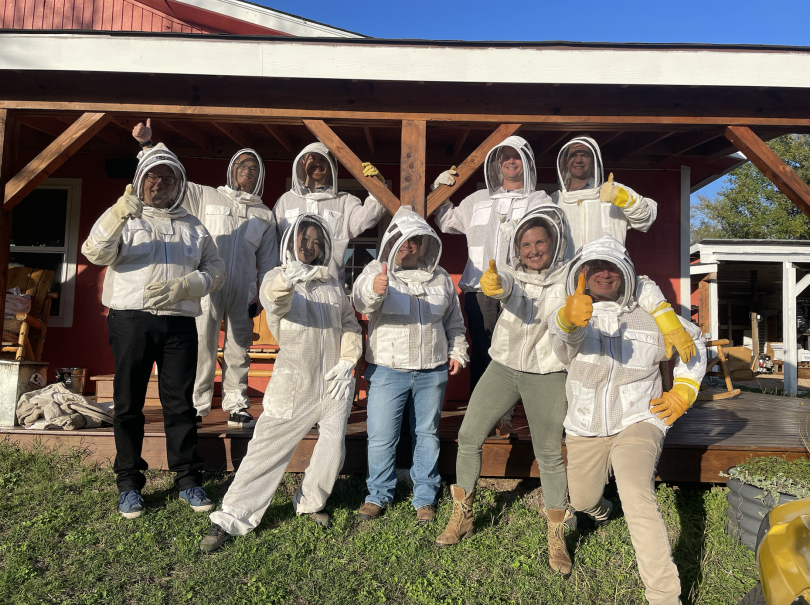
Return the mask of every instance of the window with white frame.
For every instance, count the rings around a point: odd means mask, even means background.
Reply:
[[[53,301],[48,327],[72,327],[75,288],[81,192],[81,179],[47,179],[13,209],[10,257],[10,267],[28,267],[55,271],[50,291],[58,293],[58,298]]]

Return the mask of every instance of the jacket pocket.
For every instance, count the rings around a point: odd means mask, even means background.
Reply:
[[[409,358],[409,339],[408,328],[400,326],[384,325],[379,325],[375,328],[374,343],[374,362],[378,364],[393,368],[404,367],[408,364]]]
[[[329,228],[334,239],[335,238],[341,238],[341,229],[343,221],[343,217],[342,213],[336,211],[325,209],[323,213],[323,217]]]
[[[513,205],[510,218],[514,221],[518,221],[523,218],[527,210],[528,204],[528,200],[524,199],[516,202]]]
[[[569,377],[568,381],[569,397],[567,414],[575,426],[582,427],[589,431],[591,430],[595,401],[595,389],[584,386],[581,382],[573,380]]]
[[[630,384],[624,385],[619,388],[619,395],[622,407],[622,428],[646,419],[653,417],[650,407],[651,395],[655,386],[654,382],[637,382]]]
[[[479,275],[483,272],[484,262],[484,246],[470,246],[468,249],[469,262],[478,270]]]
[[[442,318],[449,304],[449,297],[447,292],[443,288],[437,287],[427,287],[424,299],[429,306],[431,315]]]
[[[196,269],[201,257],[202,247],[202,238],[206,237],[195,230],[181,228],[181,233],[183,244],[183,248],[184,254],[187,259],[193,259],[193,262],[187,262],[186,264]]]
[[[216,205],[210,205],[205,208],[204,224],[212,236],[229,234],[231,231],[231,210],[228,206]]]
[[[393,285],[389,283],[389,288],[381,310],[382,314],[387,315],[410,315],[411,303],[411,297],[408,293],[401,292]]]
[[[271,417],[286,420],[291,420],[295,406],[298,381],[298,371],[284,368],[274,368],[272,376],[268,384],[263,401],[264,405],[264,409],[263,413]]]
[[[154,236],[150,227],[147,222],[140,219],[132,219],[127,224],[123,233],[123,243],[121,255],[127,257],[127,259],[133,259],[150,255],[154,247]]]
[[[621,342],[622,352],[622,364],[628,367],[642,369],[649,369],[653,367],[656,361],[659,347],[657,334],[649,332],[636,330],[625,330],[622,336]]]
[[[488,201],[477,202],[474,207],[470,224],[470,227],[488,225],[492,209],[492,201]]]
[[[294,291],[290,310],[280,319],[280,329],[282,332],[287,331],[301,331],[308,327],[313,328],[315,326],[307,326],[307,299],[297,291]]]

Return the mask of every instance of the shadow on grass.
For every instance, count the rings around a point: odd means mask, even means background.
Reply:
[[[672,549],[673,558],[678,568],[681,582],[682,596],[684,603],[693,603],[697,589],[703,582],[703,563],[706,550],[707,513],[702,490],[688,485],[684,485],[675,489],[674,505],[679,517],[680,532],[677,540]]]

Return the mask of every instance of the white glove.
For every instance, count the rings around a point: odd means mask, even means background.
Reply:
[[[456,181],[455,176],[458,176],[458,172],[456,170],[454,165],[450,169],[443,172],[439,175],[431,186],[431,190],[435,190],[439,185],[445,185],[450,186],[454,185]]]
[[[126,188],[124,195],[120,197],[112,207],[111,212],[118,220],[122,222],[131,218],[141,218],[144,204],[133,194],[131,183]]]
[[[327,383],[327,396],[336,400],[347,400],[353,393],[353,388],[354,382],[352,375],[355,364],[347,360],[340,360],[334,367],[325,374],[324,378]]]
[[[504,215],[499,215],[500,224],[499,227],[504,242],[511,242],[516,226],[515,222]]]
[[[312,279],[315,275],[319,273],[319,267],[305,264],[302,261],[294,260],[291,252],[287,251],[286,256],[286,264],[283,272],[286,282],[292,286],[296,284],[306,282]]]
[[[189,283],[186,277],[175,278],[165,281],[152,283],[146,286],[145,290],[146,306],[151,308],[160,309],[164,309],[172,306],[181,300],[188,298]]]

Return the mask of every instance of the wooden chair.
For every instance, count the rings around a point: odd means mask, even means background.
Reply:
[[[277,357],[279,346],[269,329],[266,318],[265,309],[254,319],[253,336],[253,345],[247,350],[252,364],[254,362],[272,363]],[[249,369],[249,377],[270,377],[272,374],[272,369]],[[220,367],[215,374],[221,376],[221,369],[223,362],[223,350],[221,346],[217,353],[217,361]],[[224,332],[225,326],[223,322],[220,330]]]
[[[52,302],[59,294],[48,292],[54,276],[54,271],[31,268],[9,268],[7,289],[19,287],[22,292],[31,296],[32,303],[30,313],[17,313],[15,318],[3,319],[2,358],[20,361],[41,361],[41,355],[47,331],[47,326]]]
[[[722,372],[717,372],[707,371],[706,376],[712,376],[724,378],[727,388],[727,392],[708,394],[710,393],[699,393],[697,399],[702,400],[720,400],[736,396],[740,394],[740,389],[734,389],[732,385],[731,376],[728,366],[727,359],[723,347],[729,344],[728,339],[707,341],[706,347],[717,347],[717,356],[710,360],[707,364],[707,370],[709,370],[719,364]]]

